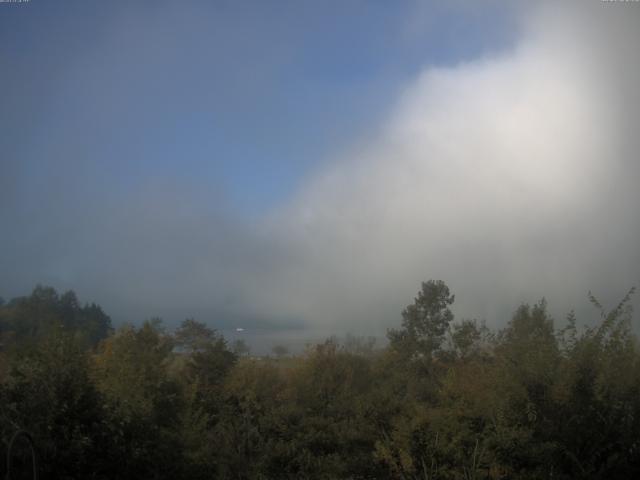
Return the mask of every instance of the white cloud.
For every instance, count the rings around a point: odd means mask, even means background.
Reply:
[[[443,278],[458,292],[460,314],[493,317],[515,308],[520,301],[535,301],[544,294],[560,309],[569,309],[573,302],[581,302],[589,288],[618,296],[639,279],[637,243],[622,242],[624,251],[614,251],[612,239],[632,233],[636,214],[632,205],[617,205],[615,185],[621,185],[620,164],[629,172],[638,172],[634,156],[637,138],[630,138],[623,124],[637,119],[638,97],[633,83],[618,76],[638,76],[638,58],[619,50],[621,42],[637,44],[638,34],[628,16],[638,19],[638,11],[605,11],[599,6],[580,5],[558,11],[550,5],[527,16],[521,41],[512,51],[497,58],[485,58],[451,68],[426,69],[407,90],[394,113],[376,136],[366,140],[309,180],[287,206],[268,217],[265,227],[291,255],[250,288],[258,310],[301,318],[311,325],[365,331],[395,322],[401,306],[409,302],[422,279]],[[624,257],[636,262],[624,272],[617,268]],[[625,219],[619,222],[607,217],[615,213]]]

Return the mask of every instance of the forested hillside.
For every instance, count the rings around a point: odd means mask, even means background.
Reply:
[[[578,320],[571,314],[556,327],[543,302],[517,307],[509,324],[497,332],[474,320],[454,320],[450,308],[455,299],[443,281],[424,282],[413,304],[401,312],[401,322],[388,333],[389,345],[376,350],[368,341],[329,339],[296,356],[250,357],[244,348],[234,349],[210,326],[189,318],[175,331],[167,331],[159,320],[113,329],[109,318],[98,305],[81,305],[73,292],[59,294],[51,288],[37,287],[31,295],[0,303],[0,435],[2,442],[0,473],[4,474],[7,445],[16,431],[27,430],[35,441],[42,478],[151,479],[440,479],[637,478],[640,473],[640,352],[631,327],[630,292],[617,307],[607,313],[593,296],[589,298],[602,315],[600,323],[589,328],[577,328]],[[13,452],[15,477],[25,468],[24,445]]]

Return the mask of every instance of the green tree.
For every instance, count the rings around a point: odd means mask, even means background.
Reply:
[[[58,331],[70,333],[88,346],[96,346],[99,341],[107,337],[112,331],[110,319],[97,304],[81,306],[74,291],[68,291],[60,295],[51,287],[37,285],[29,296],[13,298],[6,306],[0,306],[0,331],[5,347],[15,346],[19,348],[24,345],[36,342]]]
[[[394,329],[388,330],[388,337],[392,348],[397,351],[412,358],[423,358],[430,359],[434,353],[439,351],[445,339],[449,326],[453,319],[453,315],[449,307],[454,301],[454,296],[450,294],[448,286],[442,280],[422,282],[422,287],[413,304],[406,307],[402,313],[402,327],[398,330]]]
[[[95,357],[95,376],[98,387],[106,399],[106,405],[109,415],[108,425],[110,434],[115,440],[117,447],[108,453],[115,469],[112,474],[114,478],[174,478],[179,472],[182,454],[179,438],[180,413],[182,409],[182,397],[179,383],[167,375],[173,348],[172,338],[164,333],[158,321],[147,321],[139,328],[124,326],[102,343],[99,353]]]
[[[284,478],[282,467],[278,462],[286,438],[292,438],[282,431],[287,408],[286,383],[284,372],[271,362],[243,359],[232,370],[226,380],[223,391],[224,402],[219,422],[207,433],[208,445],[214,452],[208,457],[215,466],[212,470],[217,472],[220,478]]]
[[[33,436],[40,456],[41,475],[47,478],[108,478],[109,462],[105,461],[104,452],[108,452],[113,445],[105,423],[107,415],[103,408],[104,401],[91,381],[88,355],[77,340],[67,333],[55,333],[40,342],[12,355],[9,370],[0,387],[0,435],[5,445],[10,437],[18,430],[26,430]]]
[[[453,352],[459,359],[466,360],[482,353],[484,347],[486,348],[487,344],[490,339],[490,333],[488,328],[483,324],[479,325],[477,321],[473,320],[463,320],[462,322],[452,325],[451,332],[451,340]]]
[[[608,313],[591,293],[589,298],[601,314],[601,324],[578,332],[575,317],[571,314],[567,327],[563,332],[562,350],[563,362],[554,394],[556,401],[556,421],[548,433],[559,446],[555,461],[559,470],[566,472],[567,478],[634,478],[640,475],[640,452],[637,447],[637,433],[640,429],[640,358],[637,339],[631,329],[632,310],[630,301],[635,289],[631,289],[618,305]]]
[[[214,330],[206,326],[206,324],[196,321],[192,317],[184,320],[174,334],[174,341],[175,345],[190,354],[196,352],[204,350],[214,342],[218,340],[218,336]]]
[[[304,359],[292,372],[287,409],[282,412],[278,444],[273,447],[278,454],[273,461],[271,471],[276,466],[282,470],[286,478],[371,478],[381,474],[379,464],[373,462],[372,454],[378,429],[374,419],[375,405],[369,401],[369,395],[373,386],[370,365],[365,357],[348,353],[341,349],[335,340],[328,340],[309,351]]]
[[[237,355],[229,349],[226,341],[222,335],[218,334],[215,330],[208,327],[203,323],[187,318],[176,331],[174,338],[175,345],[182,349],[183,353],[186,357],[185,372],[187,379],[201,389],[200,395],[213,394],[222,384],[225,378],[237,360]]]
[[[221,448],[214,435],[218,425],[224,419],[225,411],[224,383],[237,361],[237,355],[229,349],[224,337],[203,323],[192,319],[186,319],[176,331],[173,337],[179,359],[178,377],[185,393],[185,404],[182,413],[182,422],[180,434],[189,478],[209,478],[214,473],[220,470],[218,463]]]

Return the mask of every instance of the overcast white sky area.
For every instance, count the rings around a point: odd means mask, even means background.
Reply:
[[[238,326],[262,331],[297,328],[330,333],[380,334],[399,323],[402,307],[411,302],[424,279],[444,279],[456,295],[455,315],[485,319],[490,326],[503,326],[518,305],[545,297],[558,321],[572,308],[585,313],[589,289],[611,307],[640,279],[640,130],[640,2],[496,2],[369,2],[267,3],[184,2],[32,2],[0,5],[0,86],[0,296],[26,295],[38,283],[76,291],[82,301],[99,302],[116,323],[161,316],[170,324],[191,316],[223,330]]]

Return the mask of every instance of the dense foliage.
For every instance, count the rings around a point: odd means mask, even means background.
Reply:
[[[640,478],[640,351],[631,329],[630,292],[615,310],[606,313],[594,297],[590,298],[603,315],[599,326],[579,329],[572,313],[562,329],[556,329],[544,302],[519,307],[506,327],[496,332],[473,320],[455,322],[449,308],[455,299],[443,281],[424,282],[415,302],[403,311],[401,327],[389,331],[389,346],[376,350],[371,342],[351,337],[341,343],[332,338],[295,357],[275,349],[276,357],[251,357],[242,342],[230,348],[222,336],[202,323],[189,318],[174,332],[167,332],[158,319],[112,331],[109,319],[97,305],[81,306],[72,291],[59,295],[51,288],[37,287],[30,296],[0,303],[0,438],[5,448],[17,429],[31,432],[37,447],[44,478],[144,479],[359,479]]]

